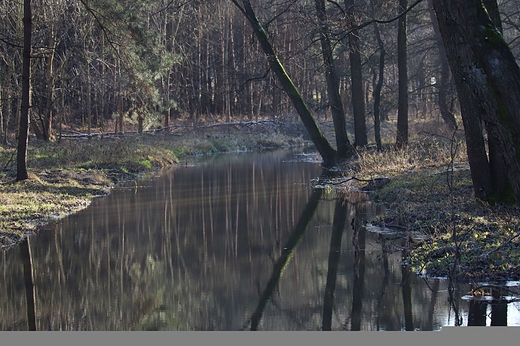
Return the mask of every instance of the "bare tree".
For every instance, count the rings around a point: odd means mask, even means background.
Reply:
[[[353,0],[345,0],[344,2],[349,26],[351,29],[348,39],[350,63],[351,79],[351,91],[354,121],[355,141],[355,146],[363,147],[368,144],[365,117],[365,99],[363,87],[363,71],[361,59],[360,46],[361,45],[359,32],[355,27],[360,24],[357,19],[356,6]]]
[[[398,48],[398,87],[399,91],[398,100],[398,108],[397,131],[396,144],[399,148],[407,145],[408,141],[408,79],[407,56],[407,27],[406,14],[402,14],[398,20],[398,35],[397,40]],[[401,13],[407,9],[407,0],[399,0],[398,12]]]
[[[337,150],[339,157],[348,157],[352,152],[351,144],[347,136],[346,130],[345,113],[339,91],[339,81],[336,70],[334,61],[333,50],[329,36],[329,30],[327,24],[326,9],[324,0],[315,0],[316,9],[319,25],[319,32],[323,58],[325,66],[325,73],[327,84],[327,89],[330,106],[335,129]]]
[[[24,15],[23,20],[24,26],[23,63],[22,78],[21,111],[19,127],[19,132],[17,152],[17,175],[16,180],[20,181],[28,179],[27,164],[27,153],[29,129],[29,118],[30,96],[31,62],[32,11],[31,4],[31,0],[24,0]]]

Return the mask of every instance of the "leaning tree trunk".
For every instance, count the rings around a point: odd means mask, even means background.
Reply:
[[[277,56],[268,38],[267,34],[257,18],[251,5],[249,0],[242,0],[243,7],[239,4],[237,0],[231,0],[242,12],[246,17],[250,23],[256,36],[263,50],[267,57],[268,63],[282,86],[283,89],[291,100],[313,142],[320,154],[323,160],[324,166],[333,166],[336,160],[336,152],[329,143],[318,127],[309,109],[289,76]]]
[[[24,0],[24,18],[23,16],[24,30],[23,59],[22,74],[21,116],[20,114],[19,131],[17,153],[17,176],[15,180],[20,181],[28,179],[27,164],[27,152],[29,129],[29,117],[30,95],[30,76],[31,54],[32,17],[31,4],[31,0]]]
[[[480,115],[486,126],[488,136],[500,152],[500,161],[509,181],[501,182],[501,186],[510,186],[504,192],[490,189],[489,184],[496,189],[497,184],[493,186],[489,165],[473,165],[470,157],[470,164],[475,191],[477,195],[480,188],[475,181],[481,171],[485,176],[484,182],[488,184],[482,188],[491,192],[490,198],[501,200],[516,199],[517,204],[520,200],[520,130],[520,70],[510,50],[500,32],[491,20],[481,0],[434,0],[433,2],[452,72],[454,74],[460,101],[464,125],[478,121],[475,117]],[[469,149],[474,145],[465,128],[469,155]],[[474,136],[478,135],[475,131]]]
[[[492,22],[500,32],[501,33],[503,33],[503,30],[502,23],[498,6],[497,0],[482,0],[482,2],[485,7],[485,8],[489,15]]]

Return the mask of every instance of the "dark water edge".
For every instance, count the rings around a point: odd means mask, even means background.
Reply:
[[[479,300],[470,299],[468,284],[457,284],[450,303],[447,280],[416,277],[403,263],[403,243],[392,234],[383,234],[363,225],[381,211],[379,206],[371,204],[363,194],[354,193],[345,200],[338,200],[332,191],[312,189],[310,180],[322,174],[321,167],[295,152],[281,151],[271,153],[226,155],[204,160],[194,166],[166,170],[153,179],[146,179],[119,189],[106,197],[95,200],[89,208],[51,224],[17,251],[3,251],[1,258],[0,330],[274,330],[438,330],[445,325],[520,325],[520,305],[486,297]]]

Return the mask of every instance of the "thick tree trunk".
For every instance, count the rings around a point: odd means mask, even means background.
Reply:
[[[443,7],[445,1],[433,0],[434,7],[445,49],[456,84],[460,105],[465,134],[468,160],[470,165],[472,181],[476,197],[483,200],[488,200],[489,195],[493,194],[493,185],[483,135],[481,113],[486,112],[493,112],[494,104],[490,104],[487,110],[481,108],[479,98],[489,99],[491,96],[485,87],[486,83],[485,79],[476,67],[476,59],[471,49],[460,33],[460,25],[451,19],[449,9]],[[473,91],[473,85],[481,86],[479,93]]]
[[[398,25],[398,80],[398,111],[397,128],[396,147],[402,147],[408,145],[408,83],[407,60],[407,26],[406,15],[399,16]],[[401,13],[407,9],[407,0],[399,0],[398,12]]]
[[[283,88],[295,107],[305,127],[322,158],[324,166],[331,166],[335,164],[336,158],[336,152],[331,146],[323,134],[318,127],[309,109],[299,93],[297,89],[278,58],[268,38],[267,34],[262,26],[259,22],[252,8],[249,0],[242,0],[243,8],[236,0],[231,0],[235,5],[242,10],[244,14],[250,23],[257,38],[267,58],[269,64]]]
[[[316,10],[320,28],[320,39],[327,83],[327,89],[332,116],[335,129],[337,150],[339,157],[348,157],[352,152],[351,145],[347,136],[346,129],[345,113],[339,90],[339,81],[334,64],[333,49],[329,37],[328,27],[326,23],[325,2],[324,0],[315,0]]]
[[[31,0],[24,0],[24,16],[23,20],[24,26],[23,64],[22,71],[22,84],[21,107],[21,112],[19,126],[19,131],[17,153],[17,175],[16,180],[20,181],[28,179],[27,164],[27,152],[29,129],[29,118],[30,96],[30,76],[31,54],[32,17],[31,4]]]
[[[484,121],[490,139],[496,146],[495,151],[500,152],[500,156],[493,158],[502,162],[502,167],[510,181],[493,182],[489,164],[483,164],[487,159],[480,148],[483,136],[476,131],[465,128],[471,171],[476,194],[482,196],[480,189],[490,193],[482,197],[500,200],[520,199],[520,117],[520,70],[512,54],[496,26],[492,22],[480,0],[453,1],[443,0],[434,0],[433,2],[452,72],[455,77],[465,127]],[[477,149],[479,165],[475,163],[475,157],[470,157],[471,149]],[[499,186],[511,187],[501,191],[496,191]],[[479,187],[476,179],[484,184]],[[494,169],[500,168],[494,162]]]
[[[507,176],[507,172],[503,169],[504,161],[501,152],[500,147],[493,136],[488,136],[488,152],[491,174],[494,184],[494,188],[498,196],[499,201],[507,199],[507,190],[509,187],[509,181]],[[483,0],[484,5],[489,14],[491,20],[496,27],[501,33],[503,32],[502,23],[496,0]]]
[[[358,30],[353,29],[348,37],[349,43],[349,50],[351,77],[351,90],[354,121],[355,141],[355,146],[362,147],[368,144],[365,117],[365,107],[363,87],[362,67],[360,49],[360,40]],[[355,28],[358,24],[355,15],[354,0],[346,0],[344,1],[350,28]]]

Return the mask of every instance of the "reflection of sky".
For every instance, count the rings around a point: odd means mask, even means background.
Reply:
[[[518,302],[512,302],[508,304],[507,315],[507,326],[520,326],[520,301]],[[442,310],[438,312],[438,316],[442,323],[443,326],[455,326],[455,315],[453,310],[450,311]],[[461,302],[461,315],[463,319],[463,325],[467,327],[468,321],[468,316],[469,302],[470,296],[463,296]],[[491,315],[492,307],[488,303],[486,312],[487,314],[486,322],[486,326],[491,326]],[[513,286],[519,287],[517,281],[516,284],[512,282],[505,285],[510,287]],[[509,296],[505,299],[511,300],[516,298],[515,297]],[[492,298],[490,296],[489,299],[484,299],[491,302]],[[446,298],[447,300],[447,293]]]
[[[520,302],[515,302],[508,305],[508,325],[511,326],[520,326]]]

